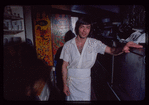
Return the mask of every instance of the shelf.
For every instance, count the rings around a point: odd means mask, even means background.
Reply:
[[[4,29],[3,31],[4,33],[2,34],[7,35],[11,35],[19,33],[25,31],[23,30],[8,30]]]
[[[11,20],[20,20],[24,18],[22,18],[17,16],[4,13],[4,20],[8,19]]]

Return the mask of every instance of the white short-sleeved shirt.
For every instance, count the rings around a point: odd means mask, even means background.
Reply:
[[[62,59],[70,64],[68,66],[67,68],[70,69],[68,68],[75,69],[91,69],[91,68],[94,64],[96,59],[97,53],[99,53],[104,54],[106,46],[106,45],[101,42],[101,41],[91,38],[87,38],[87,39],[83,47],[82,53],[80,55],[80,52],[78,50],[75,39],[77,37],[75,37],[64,44],[60,57],[60,59]]]

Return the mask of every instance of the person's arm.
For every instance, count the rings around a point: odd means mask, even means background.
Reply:
[[[63,85],[64,87],[63,92],[68,96],[70,93],[69,89],[67,85],[67,70],[68,62],[64,61],[63,60],[62,69],[62,73]]]
[[[112,47],[107,46],[105,50],[106,53],[116,56],[122,54],[123,52],[127,53],[131,52],[129,51],[130,47],[139,48],[140,48],[144,47],[133,42],[129,42],[123,47],[118,47],[120,48]]]

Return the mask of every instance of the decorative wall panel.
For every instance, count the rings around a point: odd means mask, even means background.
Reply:
[[[51,33],[51,22],[49,16],[44,12],[42,13],[37,13],[36,15],[36,19],[34,20],[35,32],[35,43],[38,60],[39,59],[45,60],[44,61],[48,64],[46,65],[53,66],[53,59],[52,48]]]
[[[65,41],[64,40],[65,35],[71,28],[71,17],[70,15],[60,14],[53,14],[51,17],[51,28],[52,32],[51,30],[53,45],[53,54],[55,55],[58,49],[59,48],[64,45]]]

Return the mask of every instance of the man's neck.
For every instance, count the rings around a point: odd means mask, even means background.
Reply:
[[[84,43],[86,41],[87,37],[85,38],[83,38],[79,37],[79,34],[76,38],[77,42],[82,43]]]

